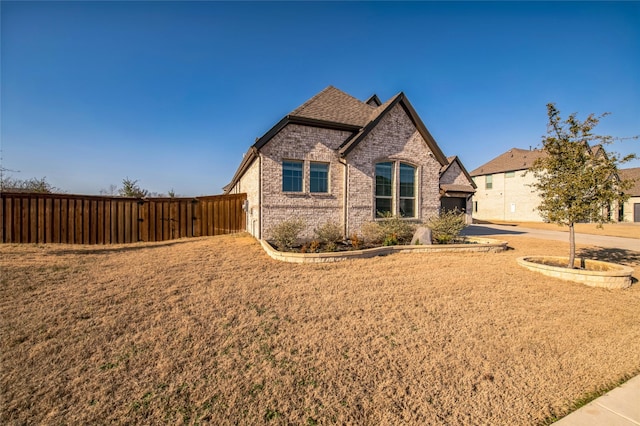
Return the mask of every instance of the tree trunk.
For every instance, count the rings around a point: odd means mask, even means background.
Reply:
[[[570,250],[569,260],[568,264],[568,268],[573,268],[574,266],[575,254],[575,233],[574,224],[573,222],[569,224]]]

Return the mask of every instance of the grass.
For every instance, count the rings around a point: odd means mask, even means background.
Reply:
[[[99,424],[128,422],[134,424],[437,424],[545,424],[568,413],[582,400],[623,379],[640,373],[640,285],[624,290],[605,290],[548,278],[516,266],[515,258],[525,255],[564,255],[566,243],[503,235],[513,248],[503,253],[413,253],[327,264],[288,264],[271,260],[252,237],[237,235],[124,246],[0,245],[0,331],[2,338],[0,381],[0,424]],[[634,266],[636,279],[640,276],[640,252],[579,247],[585,254]]]

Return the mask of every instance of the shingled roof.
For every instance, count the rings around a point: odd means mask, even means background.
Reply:
[[[339,150],[340,155],[345,156],[362,140],[395,105],[400,104],[403,108],[441,165],[448,164],[448,161],[405,96],[402,92],[381,104],[379,98],[373,94],[366,102],[362,102],[332,86],[328,86],[282,119],[265,134],[256,141],[245,155],[231,182],[223,188],[225,192],[232,188],[257,156],[261,148],[289,124],[296,124],[348,131],[352,134],[344,141]]]
[[[508,151],[470,172],[471,177],[484,175],[529,169],[535,160],[545,155],[544,151],[536,149],[532,150],[513,148]]]
[[[290,113],[290,116],[297,117],[302,117],[321,121],[347,124],[362,127],[367,124],[372,113],[376,108],[349,95],[332,86],[329,86],[296,109]]]
[[[625,192],[633,197],[640,197],[640,167],[636,168],[620,169],[619,172],[619,177],[623,180],[634,180],[634,186]]]

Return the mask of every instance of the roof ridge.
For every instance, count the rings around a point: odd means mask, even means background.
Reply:
[[[529,169],[537,158],[545,155],[544,151],[540,149],[525,149],[513,147],[490,160],[470,172],[470,176],[478,176],[482,175]]]
[[[287,117],[295,117],[312,119],[327,122],[346,124],[361,127],[365,126],[371,113],[376,107],[368,104],[359,100],[353,96],[333,86],[329,86],[303,104],[291,112]]]
[[[301,105],[299,106],[289,113],[289,115],[296,115],[295,112],[297,111],[301,111],[323,94],[331,89],[333,89],[340,90],[333,87],[335,86],[330,85],[325,88],[310,98]]]

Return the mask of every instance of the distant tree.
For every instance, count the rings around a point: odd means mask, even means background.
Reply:
[[[168,191],[168,197],[173,198],[177,197],[177,196],[173,188]]]
[[[62,192],[62,190],[51,185],[46,179],[46,177],[25,179],[17,179],[3,174],[0,179],[0,190],[10,192],[22,192],[45,193],[57,193]]]
[[[119,192],[117,185],[111,183],[107,189],[102,189],[99,191],[100,195],[109,195],[114,196],[118,194]]]
[[[138,185],[137,180],[132,180],[127,177],[122,181],[123,187],[119,189],[119,195],[125,197],[130,197],[143,198],[149,195],[149,191],[144,189],[143,189]]]
[[[616,153],[606,153],[604,146],[622,138],[592,134],[592,131],[607,113],[597,116],[591,114],[582,122],[576,118],[576,113],[572,114],[564,121],[560,116],[560,112],[551,102],[547,107],[548,119],[547,136],[543,137],[542,148],[546,155],[536,160],[530,170],[536,179],[532,187],[538,191],[542,199],[538,209],[544,220],[569,227],[570,253],[568,267],[573,268],[575,256],[575,235],[574,224],[587,221],[601,224],[611,222],[610,209],[617,204],[624,203],[628,197],[624,192],[631,187],[631,181],[620,180],[617,166],[636,157],[633,153],[621,159]]]

